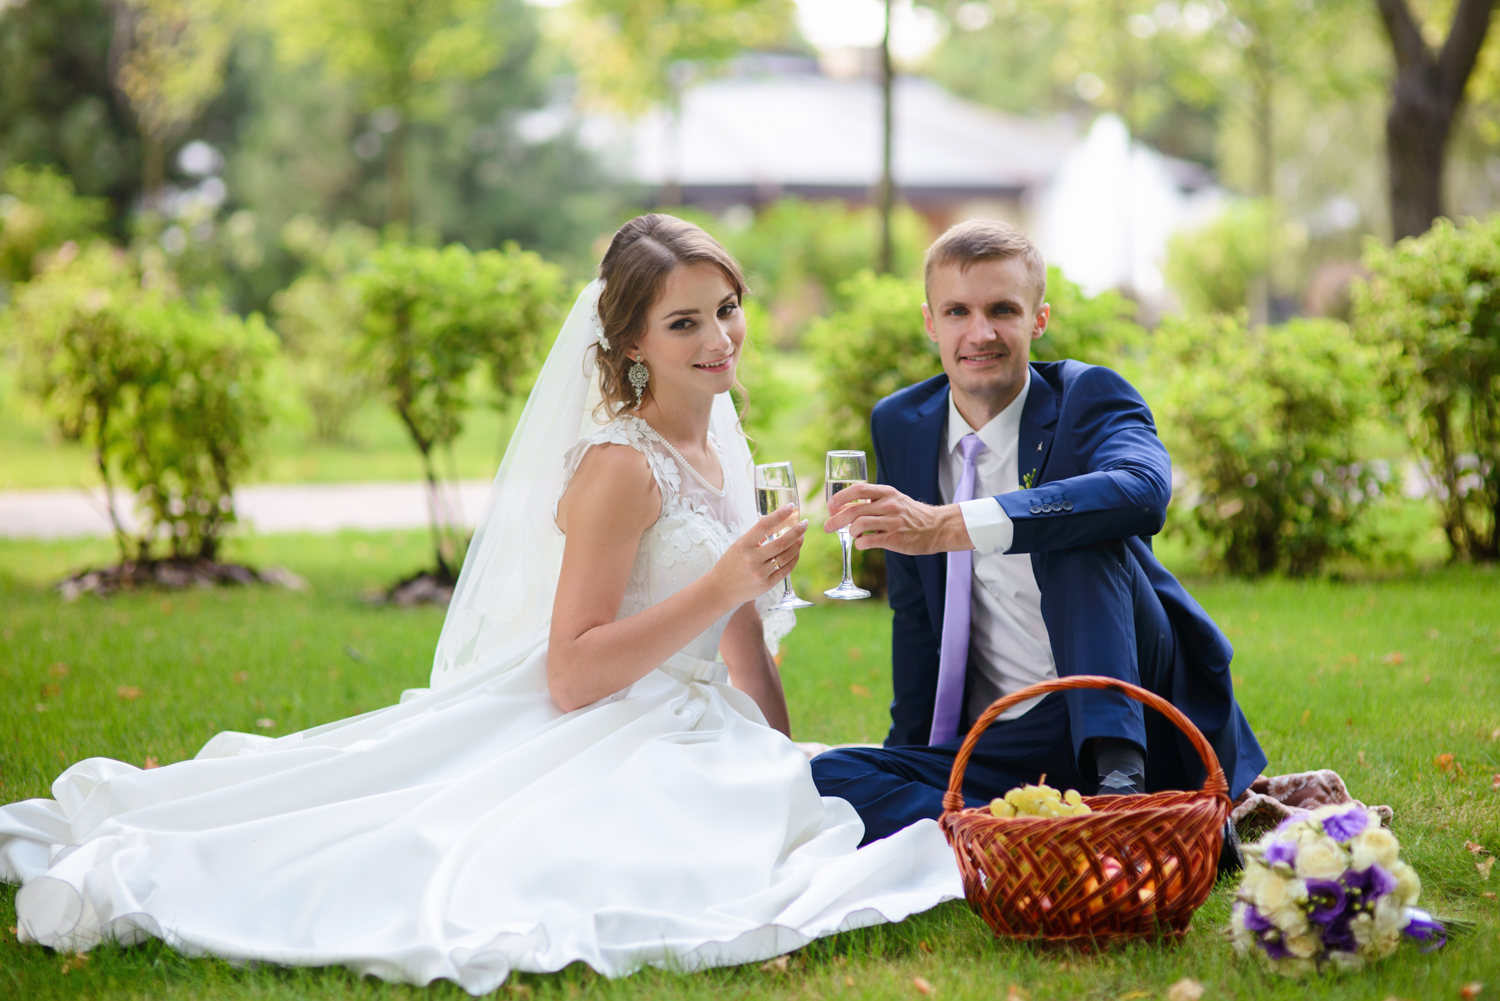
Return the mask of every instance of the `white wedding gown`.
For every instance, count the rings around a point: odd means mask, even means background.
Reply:
[[[277,739],[238,733],[217,734],[194,759],[147,771],[102,757],[81,761],[55,780],[53,796],[0,807],[0,877],[23,884],[17,899],[20,938],[61,949],[84,950],[109,937],[132,943],[156,935],[185,952],[296,965],[342,964],[391,980],[421,983],[448,977],[475,995],[493,990],[514,970],[552,972],[578,960],[607,975],[624,975],[645,963],[690,968],[765,960],[832,933],[905,917],[962,894],[952,851],[932,820],[859,850],[862,823],[846,801],[819,797],[802,751],[766,724],[754,701],[730,686],[716,651],[727,617],[630,688],[586,708],[563,714],[547,693],[545,628],[520,637],[451,685],[408,692],[398,705]],[[619,616],[631,616],[705,574],[738,533],[732,506],[663,451],[645,424],[627,416],[581,442],[568,455],[569,472],[595,441],[625,443],[646,454],[662,494],[662,516],[642,538]]]

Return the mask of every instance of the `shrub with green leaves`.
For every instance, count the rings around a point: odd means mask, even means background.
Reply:
[[[1243,201],[1230,204],[1221,215],[1203,227],[1179,233],[1170,239],[1164,271],[1167,282],[1189,313],[1205,314],[1216,313],[1233,314],[1246,309],[1253,283],[1266,278],[1270,268],[1270,209],[1263,201]]]
[[[244,321],[209,298],[190,302],[168,285],[143,285],[141,270],[125,253],[98,242],[81,255],[59,254],[48,268],[24,286],[6,315],[6,327],[21,349],[23,386],[40,399],[64,435],[88,444],[110,501],[122,561],[153,559],[157,543],[164,540],[174,558],[214,559],[223,534],[234,521],[233,489],[251,465],[256,439],[269,420],[265,373],[277,350],[276,339],[256,315]],[[139,525],[132,536],[113,509],[112,489],[117,475],[136,494]]]
[[[1294,320],[1284,325],[1247,328],[1239,318],[1221,317],[1170,319],[1157,330],[1151,360],[1153,409],[1176,468],[1187,475],[1187,490],[1174,498],[1167,528],[1200,544],[1209,560],[1242,577],[1281,572],[1296,576],[1317,573],[1333,556],[1362,553],[1370,541],[1365,517],[1392,485],[1388,465],[1368,460],[1363,449],[1378,400],[1375,352],[1359,344],[1345,324],[1331,320]]]
[[[1051,308],[1047,332],[1031,345],[1031,356],[1036,362],[1069,359],[1119,368],[1128,353],[1140,348],[1146,340],[1145,330],[1135,321],[1136,304],[1111,289],[1092,297],[1087,296],[1080,287],[1066,278],[1058,268],[1052,266],[1048,271],[1046,299]]]
[[[368,263],[345,279],[359,299],[361,358],[420,453],[430,496],[431,523],[438,574],[453,579],[461,562],[464,535],[442,485],[436,461],[460,433],[470,404],[471,375],[482,368],[502,398],[515,393],[529,374],[549,334],[555,331],[564,285],[560,270],[533,253],[520,251],[515,245],[475,254],[458,244],[439,249],[389,241],[370,256]]]
[[[70,241],[81,241],[99,230],[109,217],[108,203],[105,199],[78,196],[71,179],[48,167],[36,168],[16,164],[0,174],[0,284],[26,281],[32,277],[42,252]]]
[[[314,439],[327,443],[348,442],[350,420],[375,390],[368,372],[357,362],[361,308],[358,290],[347,280],[379,246],[379,234],[355,223],[344,223],[331,232],[306,216],[299,216],[286,225],[282,240],[306,265],[303,273],[271,299],[274,324],[290,362],[289,374],[311,419]]]
[[[1487,561],[1500,560],[1500,215],[1458,226],[1442,218],[1427,233],[1386,248],[1371,240],[1363,257],[1372,277],[1354,288],[1355,325],[1363,341],[1381,352],[1385,397],[1402,420],[1414,448],[1422,456],[1443,512],[1443,524],[1454,556]]]

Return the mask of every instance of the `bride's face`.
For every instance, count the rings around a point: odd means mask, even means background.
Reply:
[[[723,273],[712,264],[677,265],[667,276],[663,293],[650,311],[647,327],[632,356],[643,358],[650,370],[652,392],[659,403],[726,392],[732,388],[746,328],[738,293]]]

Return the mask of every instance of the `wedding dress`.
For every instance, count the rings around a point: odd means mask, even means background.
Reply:
[[[645,422],[629,416],[592,430],[572,411],[588,412],[578,313],[593,306],[587,289],[552,352],[502,469],[443,629],[430,688],[411,690],[397,705],[276,739],[240,733],[219,733],[193,759],[148,771],[102,757],[81,761],[54,782],[53,797],[0,806],[0,878],[19,883],[19,938],[70,951],[158,936],[184,952],[295,965],[343,965],[390,980],[421,983],[448,977],[475,995],[495,989],[512,971],[556,971],[578,960],[611,977],[651,964],[689,969],[764,960],[836,932],[902,918],[962,894],[953,854],[933,820],[858,850],[863,824],[846,801],[818,796],[804,753],[766,723],[754,701],[731,686],[716,653],[727,616],[628,689],[568,714],[552,703],[546,683],[547,622],[562,535],[542,522],[588,448],[610,441],[645,455],[662,497],[661,517],[642,537],[619,614],[623,618],[659,602],[707,572],[749,523],[747,454],[729,413],[717,406],[713,442],[725,476],[720,490],[683,465]]]

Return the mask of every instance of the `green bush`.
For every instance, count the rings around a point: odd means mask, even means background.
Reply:
[[[1170,241],[1164,269],[1166,280],[1188,312],[1199,314],[1234,314],[1247,308],[1252,284],[1266,279],[1270,266],[1270,208],[1264,201],[1244,201],[1231,204],[1222,214],[1204,227],[1176,234]]]
[[[1210,560],[1237,575],[1251,576],[1280,571],[1294,576],[1315,573],[1337,554],[1362,554],[1369,541],[1364,518],[1392,484],[1387,465],[1366,460],[1362,449],[1377,400],[1375,353],[1359,344],[1345,325],[1333,320],[1294,320],[1284,325],[1247,329],[1239,318],[1221,317],[1168,320],[1157,330],[1150,366],[1157,388],[1153,407],[1176,467],[1187,475],[1189,498],[1176,497],[1168,528],[1202,544]]]
[[[289,250],[306,263],[306,269],[289,286],[272,296],[273,323],[291,363],[288,373],[311,419],[314,439],[329,444],[349,441],[349,425],[356,412],[375,390],[368,372],[358,363],[357,352],[361,314],[358,292],[347,279],[379,246],[379,235],[355,223],[345,223],[330,232],[308,217],[297,217],[287,224],[282,237]]]
[[[39,169],[16,164],[0,174],[0,285],[31,279],[43,251],[60,246],[69,240],[80,241],[97,231],[108,218],[108,202],[104,199],[78,196],[71,180],[47,166]]]
[[[555,329],[565,283],[558,268],[510,244],[503,250],[474,254],[459,244],[438,249],[388,241],[345,281],[360,303],[360,357],[421,454],[430,497],[431,524],[438,574],[453,579],[462,556],[463,529],[455,523],[437,472],[436,459],[461,432],[470,401],[471,374],[482,367],[502,398],[516,392],[533,368],[537,355]]]
[[[23,385],[42,401],[64,435],[83,441],[93,449],[97,469],[109,494],[122,561],[152,559],[157,540],[165,539],[173,557],[214,559],[224,533],[234,520],[233,489],[251,464],[256,439],[269,420],[265,373],[276,352],[276,339],[256,315],[245,321],[221,309],[211,298],[190,302],[166,284],[144,285],[141,270],[125,253],[98,242],[80,256],[59,252],[49,267],[25,285],[6,315],[6,326],[21,348]],[[113,511],[112,488],[117,474],[137,496],[141,524],[132,538]]]
[[[1443,524],[1454,556],[1489,561],[1500,559],[1500,219],[1500,215],[1458,226],[1441,219],[1425,234],[1387,248],[1371,241],[1363,258],[1372,275],[1367,283],[1356,283],[1354,294],[1356,325],[1363,341],[1379,350],[1383,361],[1383,387],[1389,404],[1401,418],[1415,450],[1423,457],[1443,512]]]
[[[1080,287],[1067,279],[1057,267],[1048,268],[1046,299],[1051,308],[1048,328],[1043,337],[1032,343],[1031,356],[1036,361],[1071,359],[1118,368],[1128,353],[1141,347],[1145,341],[1145,331],[1135,322],[1136,304],[1111,289],[1093,297],[1086,296]]]

